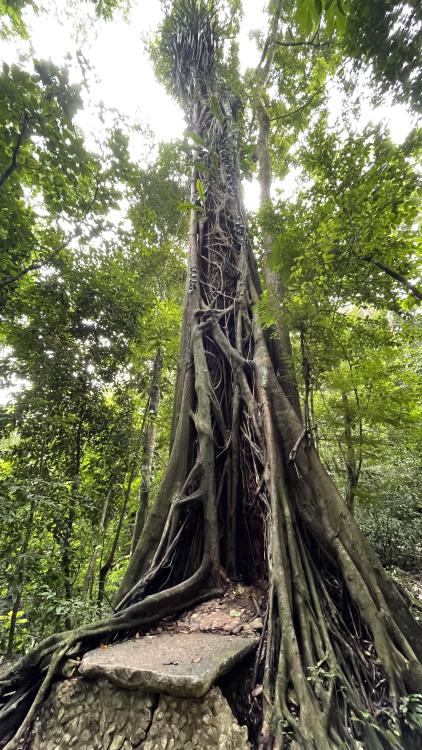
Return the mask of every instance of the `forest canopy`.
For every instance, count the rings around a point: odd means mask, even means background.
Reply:
[[[263,340],[292,415],[288,429],[276,423],[284,453],[269,463],[285,465],[288,489],[297,499],[304,470],[297,456],[313,451],[326,480],[337,486],[346,510],[410,601],[417,620],[422,600],[421,397],[421,188],[422,14],[418,0],[296,0],[268,3],[264,13],[239,0],[155,2],[146,21],[136,3],[98,2],[29,3],[2,1],[0,7],[0,221],[0,375],[3,391],[0,409],[0,652],[5,660],[24,654],[44,638],[109,617],[118,602],[136,603],[138,562],[150,550],[145,540],[169,474],[169,450],[178,440],[185,408],[197,457],[185,448],[192,474],[175,479],[195,503],[215,479],[224,497],[228,473],[223,451],[238,451],[238,486],[222,501],[228,524],[190,550],[184,572],[177,562],[168,577],[174,588],[194,576],[200,548],[215,564],[213,545],[220,546],[220,561],[227,575],[250,582],[254,576],[270,581],[264,541],[239,558],[240,535],[263,536],[263,506],[272,507],[266,466],[269,428],[265,420],[265,387],[253,373]],[[400,725],[400,654],[391,669],[398,681],[381,723],[385,743],[415,728],[421,715],[410,711],[406,727]],[[319,563],[306,528],[306,508],[295,526],[298,539],[288,548],[291,568],[295,548],[302,569]],[[116,49],[112,64],[124,94],[101,98],[111,67],[98,51],[114,26]],[[180,383],[189,368],[198,384],[202,366],[210,372],[188,409]],[[61,33],[62,52],[54,56],[38,30],[48,19]],[[204,499],[203,517],[180,519],[180,535],[215,521]],[[289,732],[306,740],[309,731],[288,707],[281,708]],[[192,225],[209,264],[192,275]],[[197,462],[203,467],[214,443],[215,478],[194,482]],[[214,441],[201,439],[201,408],[209,397]],[[254,494],[259,509],[242,525],[236,503]],[[340,747],[349,729],[342,725],[331,730],[330,747]],[[325,560],[327,580],[315,584],[318,593],[336,578],[331,557]],[[163,573],[154,570],[143,589],[163,590]],[[136,39],[135,58],[123,53],[127,39]],[[368,729],[368,747],[379,748],[377,730]],[[203,333],[204,354],[196,350],[196,324]],[[242,184],[246,210],[237,196]]]

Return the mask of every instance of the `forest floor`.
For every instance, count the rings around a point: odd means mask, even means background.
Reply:
[[[264,590],[226,580],[224,592],[222,596],[200,604],[175,619],[169,618],[161,622],[159,626],[149,630],[148,634],[158,634],[164,632],[174,632],[187,633],[200,631],[230,634],[234,635],[239,634],[247,635],[256,634],[262,631],[266,605],[266,595]]]
[[[408,572],[395,567],[388,571],[392,578],[400,584],[414,597],[422,604],[422,572],[416,571]]]

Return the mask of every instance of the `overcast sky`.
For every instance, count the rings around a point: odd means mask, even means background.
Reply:
[[[94,18],[92,3],[78,3],[72,7],[67,0],[45,0],[40,6],[42,10],[37,14],[29,7],[25,12],[32,46],[35,56],[61,64],[69,53],[73,58],[79,46],[95,72],[91,77],[90,96],[93,102],[103,101],[106,106],[115,108],[133,123],[149,124],[158,141],[181,137],[185,126],[181,110],[155,79],[145,42],[156,30],[162,18],[160,0],[135,0],[127,18],[122,11],[116,11],[112,22]],[[240,56],[242,69],[257,65],[259,57],[255,44],[249,37],[251,29],[265,28],[264,0],[243,0],[244,16],[240,37]],[[362,93],[362,113],[358,127],[363,127],[368,121],[389,123],[392,136],[397,141],[402,141],[412,124],[405,109],[388,103],[374,111]],[[18,54],[29,49],[29,43],[21,40],[0,40],[0,59],[10,62],[16,61]],[[84,111],[78,113],[78,124],[83,128],[90,148],[91,135],[97,133],[101,126],[87,101]],[[341,116],[341,99],[339,91],[332,85],[330,99],[330,124]],[[258,192],[256,184],[245,185],[245,197],[248,209],[257,208]],[[132,157],[142,158],[141,135],[132,137],[131,147]],[[295,173],[284,182],[288,192],[294,189]],[[81,75],[76,68],[73,76]]]

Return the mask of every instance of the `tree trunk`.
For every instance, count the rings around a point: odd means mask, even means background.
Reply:
[[[106,579],[113,565],[124,521],[125,520],[132,487],[136,475],[137,459],[140,442],[138,442],[130,467],[128,479],[125,491],[122,505],[110,550],[105,563],[101,565],[99,575],[97,605],[100,610],[105,596]]]
[[[36,506],[37,494],[38,489],[37,484],[34,485],[32,494],[27,522],[25,528],[24,536],[22,545],[19,551],[19,560],[16,571],[16,593],[12,609],[6,652],[6,656],[8,659],[12,657],[14,652],[14,644],[18,613],[21,607],[22,597],[27,575],[27,555],[33,529],[33,525]],[[44,432],[42,441],[38,472],[38,482],[41,482],[44,468],[45,434]]]
[[[351,513],[354,513],[354,504],[356,492],[360,474],[361,461],[357,459],[354,443],[352,428],[353,427],[348,396],[345,392],[342,395],[344,430],[344,440],[346,448],[345,462],[346,466],[346,488],[345,497],[346,503]]]
[[[61,551],[62,567],[64,579],[64,588],[65,598],[70,608],[73,594],[72,567],[72,547],[73,527],[76,516],[76,506],[80,483],[80,472],[82,453],[83,419],[86,405],[82,404],[80,408],[76,429],[75,438],[74,454],[72,459],[71,468],[72,484],[68,507],[63,523],[63,529],[61,537]],[[68,630],[72,627],[72,619],[69,611],[65,617],[65,625]]]
[[[158,349],[154,362],[152,370],[151,385],[146,409],[142,456],[141,463],[141,478],[139,492],[138,507],[135,518],[132,541],[131,554],[132,554],[138,542],[142,532],[147,514],[152,475],[153,461],[155,448],[156,430],[156,416],[158,411],[160,400],[160,384],[162,365],[162,355]]]
[[[95,530],[96,541],[94,545],[88,565],[87,572],[85,578],[82,594],[83,601],[87,603],[90,598],[92,601],[92,590],[95,577],[95,570],[98,556],[103,546],[109,508],[114,487],[113,480],[104,500],[100,522],[98,526]]]
[[[31,499],[30,507],[24,535],[22,546],[19,552],[20,558],[16,572],[16,592],[13,604],[7,643],[6,656],[8,659],[12,658],[14,651],[14,644],[17,620],[18,613],[21,607],[22,595],[26,579],[27,565],[27,560],[26,558],[33,527],[33,524],[36,502],[34,494]]]
[[[214,70],[219,32],[207,4],[195,2],[176,3],[164,26],[161,53],[171,66],[174,91],[186,108],[189,130],[195,133],[196,151],[192,175],[188,277],[172,446],[166,475],[120,587],[114,616],[80,630],[47,639],[6,674],[3,703],[9,719],[14,695],[30,678],[43,681],[37,696],[7,750],[15,749],[36,714],[61,659],[77,642],[81,651],[97,640],[137,630],[222,591],[221,566],[248,583],[259,583],[268,590],[268,614],[257,678],[263,685],[262,695],[253,699],[262,712],[262,747],[282,748],[285,736],[295,739],[302,750],[342,750],[346,747],[379,750],[397,745],[393,730],[401,734],[400,697],[422,691],[421,629],[399,591],[384,572],[314,450],[309,435],[277,374],[277,363],[261,325],[257,308],[260,292],[258,276],[248,240],[244,210],[241,201],[237,126],[238,101]],[[40,665],[48,657],[52,661],[45,677]]]
[[[299,416],[301,413],[299,395],[294,365],[292,348],[289,329],[283,316],[283,304],[284,292],[281,279],[271,266],[271,255],[274,239],[271,233],[267,230],[263,237],[264,263],[264,273],[265,283],[268,294],[268,302],[276,321],[276,336],[271,339],[269,344],[278,378],[287,397]],[[269,118],[262,99],[259,99],[256,108],[259,128],[257,153],[259,166],[260,206],[262,210],[271,205],[271,189],[272,173],[269,155]]]

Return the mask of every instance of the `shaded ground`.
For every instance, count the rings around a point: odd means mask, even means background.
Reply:
[[[422,572],[414,571],[410,572],[402,570],[398,568],[394,568],[389,571],[390,575],[399,583],[422,605]]]
[[[148,634],[158,634],[164,632],[190,633],[199,631],[204,632],[247,635],[258,634],[262,631],[266,602],[265,592],[254,587],[227,581],[223,596],[201,604],[183,614],[174,620],[167,619],[157,627],[150,630]]]

